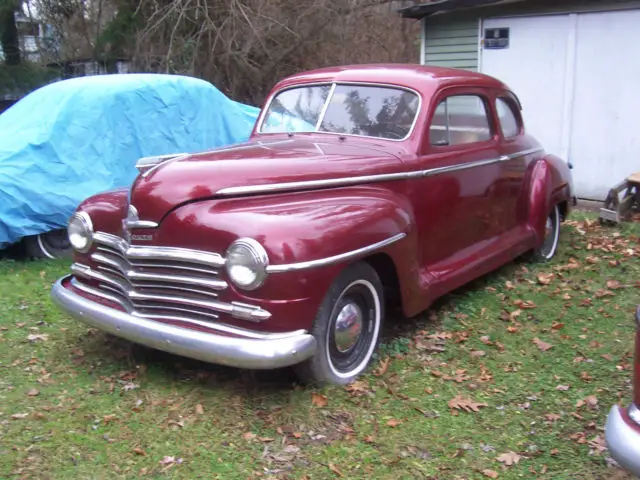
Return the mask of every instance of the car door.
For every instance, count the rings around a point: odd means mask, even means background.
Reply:
[[[491,107],[489,92],[479,88],[448,88],[434,98],[420,157],[420,163],[425,173],[424,178],[416,182],[417,191],[413,194],[419,216],[417,221],[424,264],[434,275],[445,275],[456,270],[458,262],[463,262],[482,248],[484,243],[495,235],[493,224],[495,220],[496,201],[493,188],[501,175],[499,140]]]
[[[514,96],[508,92],[498,92],[493,102],[499,132],[502,174],[499,182],[495,188],[494,196],[498,198],[497,207],[497,216],[500,220],[499,233],[512,230],[521,225],[525,218],[526,199],[524,193],[525,176],[529,159],[535,154],[537,149],[533,147],[531,141],[525,137],[523,123],[518,102]]]

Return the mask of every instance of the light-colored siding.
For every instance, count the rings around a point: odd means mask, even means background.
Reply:
[[[461,68],[476,71],[478,67],[478,20],[464,20],[451,22],[440,19],[427,19],[425,26],[425,42],[423,63],[427,65]]]

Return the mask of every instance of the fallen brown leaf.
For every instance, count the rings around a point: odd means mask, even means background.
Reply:
[[[536,344],[539,349],[540,350],[544,352],[548,351],[550,349],[554,346],[550,344],[543,341],[536,337],[536,338],[533,339],[533,343]]]
[[[196,414],[201,415],[205,414],[204,413],[204,410],[202,405],[201,404],[197,404],[195,407],[195,410]]]
[[[247,432],[242,435],[242,437],[243,439],[248,440],[254,440],[257,436],[257,435],[251,432]]]
[[[338,476],[341,477],[343,477],[344,476],[340,469],[335,465],[331,463],[329,463],[329,469]]]
[[[598,435],[598,436],[588,442],[588,445],[592,448],[594,453],[598,455],[606,451],[607,451],[608,448],[605,440],[602,436]]]
[[[558,385],[556,388],[556,390],[561,391],[565,391],[569,390],[570,386],[568,385]]]
[[[324,395],[314,392],[312,392],[312,404],[316,406],[321,408],[327,406],[328,402],[328,398]]]
[[[498,478],[499,474],[496,471],[488,469],[486,469],[482,471],[482,472],[484,476],[494,479]]]
[[[532,301],[526,300],[522,300],[518,299],[513,302],[514,304],[515,305],[522,309],[531,309],[536,308],[536,304]]]
[[[363,395],[369,392],[370,390],[369,384],[362,380],[356,380],[350,384],[345,387],[345,390],[350,393],[351,396],[358,396]]]
[[[146,456],[146,452],[141,448],[140,447],[136,447],[131,451],[136,454],[142,456]]]
[[[555,277],[555,274],[551,273],[546,273],[548,274],[542,274],[538,275],[537,279],[540,284],[544,285],[548,285],[552,282]]]
[[[28,415],[28,413],[18,413],[11,415],[11,418],[14,419],[23,419],[27,417]]]
[[[31,342],[43,341],[43,342],[48,340],[48,334],[31,334],[27,336],[27,340]]]
[[[508,451],[510,452],[504,453],[502,454],[497,457],[496,456],[497,461],[502,463],[506,465],[507,466],[511,466],[518,463],[522,457],[518,454],[512,451]]]
[[[587,406],[591,409],[593,409],[597,408],[598,404],[598,400],[596,396],[597,395],[590,395],[584,399]]]
[[[623,288],[622,283],[617,280],[610,280],[606,282],[606,287],[611,290],[613,290]]]
[[[32,396],[30,397],[37,396],[38,396],[40,392],[36,389],[31,389],[25,394],[28,396]]]
[[[386,424],[391,427],[394,428],[403,423],[401,420],[395,419],[389,419]]]
[[[489,406],[485,403],[476,402],[471,399],[465,398],[460,395],[458,395],[452,399],[448,402],[448,406],[452,409],[463,410],[469,412],[478,412],[480,408]]]
[[[486,355],[486,352],[481,350],[476,350],[478,351],[472,351],[471,354],[472,357],[482,357]]]
[[[385,359],[381,361],[379,367],[374,370],[373,373],[375,376],[379,377],[385,374],[388,368],[390,361],[390,357],[386,357]]]

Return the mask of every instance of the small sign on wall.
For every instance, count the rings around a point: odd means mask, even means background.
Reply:
[[[485,49],[505,49],[509,47],[509,28],[489,28],[484,30],[484,35],[483,44]]]

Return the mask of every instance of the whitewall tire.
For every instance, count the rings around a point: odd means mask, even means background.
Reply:
[[[298,375],[304,382],[323,384],[327,383],[344,385],[352,382],[367,369],[378,346],[384,318],[384,300],[382,284],[375,270],[368,263],[361,262],[347,266],[330,287],[320,307],[312,328],[312,333],[316,338],[318,347],[313,357],[295,367]]]

